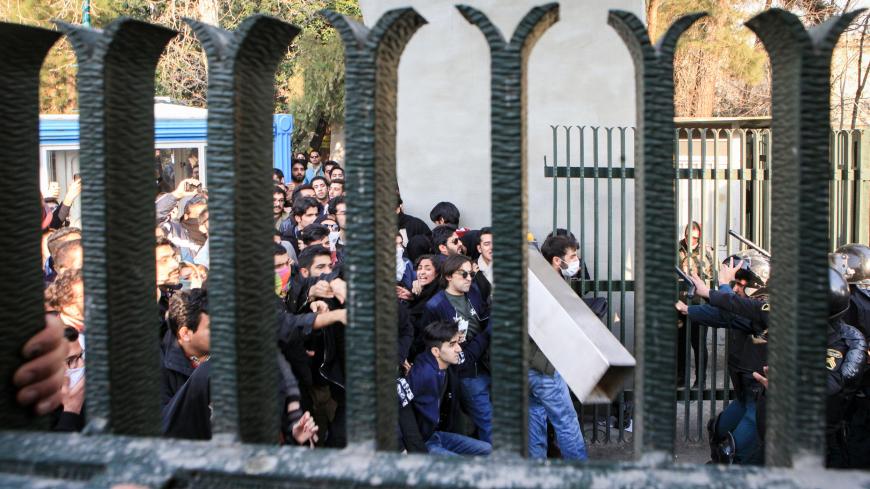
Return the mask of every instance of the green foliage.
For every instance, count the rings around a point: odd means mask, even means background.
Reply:
[[[299,53],[298,64],[303,78],[304,88],[303,95],[291,101],[289,110],[294,116],[294,130],[293,141],[294,147],[301,147],[304,143],[317,129],[321,119],[330,124],[343,122],[344,114],[344,54],[340,39],[333,35],[321,37],[314,33],[303,33],[298,40]]]
[[[199,18],[201,3],[210,2],[217,7],[218,23],[222,28],[233,29],[248,16],[258,13],[273,15],[299,27],[303,30],[277,69],[275,112],[294,114],[296,133],[294,137],[297,143],[314,131],[321,118],[328,124],[342,122],[344,97],[343,50],[336,32],[317,13],[324,8],[359,18],[362,14],[357,0],[177,0],[172,2],[151,0],[91,0],[91,18],[93,27],[102,27],[121,15],[167,26],[179,31],[179,36],[169,44],[158,66],[155,83],[157,96],[166,96],[192,106],[207,106],[207,78],[206,60],[200,45],[183,21],[183,17]],[[49,53],[41,74],[41,111],[51,113],[68,113],[77,111],[77,100],[75,83],[76,63],[74,53],[67,41],[63,40]],[[54,28],[50,20],[57,19],[76,24],[82,21],[81,2],[53,0],[20,0],[13,3],[0,1],[0,20]]]

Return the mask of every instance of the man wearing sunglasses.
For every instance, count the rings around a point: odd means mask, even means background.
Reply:
[[[315,150],[312,150],[309,155],[309,161],[305,176],[304,183],[308,184],[311,183],[314,178],[319,176],[324,178],[324,171],[319,151]]]
[[[452,225],[439,225],[432,232],[432,241],[435,249],[436,259],[439,265],[443,265],[447,257],[458,255],[464,255],[466,250],[457,232],[457,228]]]
[[[489,310],[478,288],[473,282],[474,275],[471,258],[460,254],[453,254],[444,258],[442,267],[441,286],[443,290],[435,294],[426,304],[418,329],[437,321],[446,321],[456,324],[459,332],[459,345],[463,347],[486,329],[489,316]],[[491,383],[488,348],[477,361],[462,363],[460,370],[461,394],[461,407],[472,420],[476,428],[476,438],[491,444],[492,424],[492,405],[489,391]]]

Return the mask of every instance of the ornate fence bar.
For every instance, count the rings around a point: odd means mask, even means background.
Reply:
[[[89,348],[88,426],[82,434],[48,433],[16,403],[10,375],[21,362],[17,349],[42,325],[42,293],[39,281],[36,157],[38,67],[58,33],[15,25],[0,24],[0,119],[3,162],[13,177],[0,183],[3,284],[0,295],[3,389],[0,422],[0,485],[105,487],[126,481],[158,487],[583,487],[607,485],[618,487],[870,487],[870,474],[823,470],[818,456],[823,449],[824,280],[825,249],[810,246],[825,239],[827,212],[813,216],[811,209],[826,208],[827,96],[829,50],[851,16],[839,17],[807,34],[792,15],[773,10],[751,21],[774,58],[774,140],[780,152],[794,155],[774,163],[773,244],[776,265],[771,398],[768,449],[770,468],[674,465],[674,313],[669,290],[652,281],[660,269],[673,265],[672,236],[653,228],[674,226],[672,57],[678,37],[699,15],[678,19],[657,46],[650,43],[643,23],[631,13],[612,11],[609,19],[631,50],[637,69],[638,131],[636,144],[638,371],[635,463],[585,465],[524,460],[526,401],[524,218],[524,64],[535,41],[557,18],[555,4],[532,8],[508,42],[481,12],[461,5],[458,10],[486,36],[492,53],[492,156],[504,166],[493,172],[494,206],[505,210],[495,223],[498,295],[493,342],[496,452],[491,458],[446,458],[395,454],[396,396],[391,371],[395,322],[389,268],[393,237],[396,70],[403,46],[425,21],[411,9],[389,11],[371,30],[333,13],[324,14],[340,32],[346,48],[350,224],[349,244],[348,407],[348,446],[342,450],[318,450],[273,446],[278,433],[272,411],[274,396],[273,342],[269,248],[269,122],[275,64],[299,29],[265,15],[248,18],[234,33],[190,21],[209,58],[209,158],[211,169],[213,332],[215,363],[213,440],[200,442],[158,438],[150,397],[158,378],[152,325],[153,267],[147,223],[152,197],[119,182],[119,172],[131,172],[143,186],[153,139],[150,102],[156,57],[173,32],[126,18],[115,21],[102,31],[63,26],[79,55],[83,137],[86,321],[96,340]],[[144,214],[126,225],[119,217],[132,208]],[[120,196],[136,202],[120,211]],[[797,274],[797,252],[801,255],[802,276]],[[121,133],[119,127],[139,127],[135,132]],[[789,254],[785,242],[800,244]]]

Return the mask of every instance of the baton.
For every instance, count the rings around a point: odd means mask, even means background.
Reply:
[[[728,233],[733,237],[737,239],[749,247],[757,251],[770,260],[771,254],[753,242],[732,230],[729,230]]]
[[[692,300],[695,294],[696,288],[691,278],[683,271],[679,267],[675,266],[675,270],[678,276],[684,280],[687,284],[687,299]]]

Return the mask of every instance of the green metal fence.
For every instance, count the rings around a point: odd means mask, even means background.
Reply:
[[[633,217],[635,175],[633,162],[635,128],[574,125],[551,125],[552,154],[544,157],[544,176],[552,179],[553,208],[553,228],[564,228],[574,233],[581,244],[580,252],[589,270],[589,278],[573,282],[579,294],[608,299],[607,325],[629,349],[634,347],[632,256]],[[660,231],[673,234],[675,257],[687,224],[694,221],[701,225],[700,246],[711,250],[715,266],[743,246],[728,234],[729,229],[739,233],[766,249],[770,249],[771,213],[771,147],[770,118],[677,121],[674,138],[676,229]],[[869,144],[861,131],[831,131],[830,222],[828,247],[832,250],[845,243],[859,241],[866,243],[870,226],[867,217],[869,175],[862,171],[862,148]],[[683,440],[699,441],[706,436],[706,419],[725,408],[733,394],[726,368],[727,330],[701,328],[701,343],[709,346],[698,351],[700,363],[706,366],[692,388],[677,390]],[[625,441],[634,393],[630,385],[613,406],[586,408],[584,415],[587,438],[592,442],[610,443],[612,431],[616,431],[619,443]],[[685,335],[685,341],[678,345],[687,359],[682,376],[692,383],[691,335]],[[665,269],[658,279],[664,284],[676,278]]]

